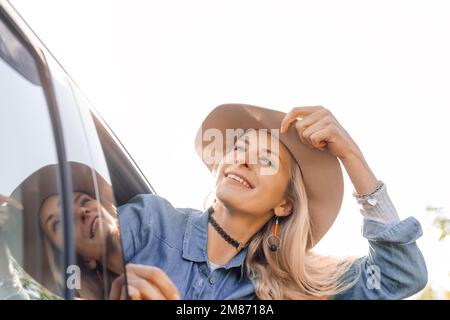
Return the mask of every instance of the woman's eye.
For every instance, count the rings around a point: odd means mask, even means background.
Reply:
[[[270,159],[266,158],[260,158],[260,160],[263,164],[268,166],[272,166],[272,161]]]
[[[89,198],[84,198],[81,202],[81,206],[83,207],[92,200]]]
[[[234,150],[240,152],[244,152],[245,151],[243,147],[237,146],[236,147],[235,145]]]
[[[60,225],[61,220],[55,220],[52,225],[52,230],[54,233],[58,230],[57,229]]]

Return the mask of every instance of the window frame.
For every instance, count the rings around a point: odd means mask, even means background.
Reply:
[[[63,216],[63,246],[62,263],[63,269],[61,270],[64,275],[64,282],[66,285],[69,276],[66,271],[69,265],[75,265],[75,245],[73,228],[71,222],[73,219],[72,197],[68,195],[72,195],[72,184],[69,165],[68,165],[66,152],[59,109],[53,87],[53,83],[49,69],[44,54],[33,42],[27,34],[27,32],[32,34],[37,37],[32,31],[17,11],[13,8],[9,2],[3,1],[0,4],[0,19],[10,30],[21,44],[26,48],[33,58],[38,70],[39,78],[43,89],[52,128],[53,135],[58,164]],[[64,285],[63,299],[74,299],[75,295],[75,290]],[[22,26],[18,24],[18,20],[22,22]]]

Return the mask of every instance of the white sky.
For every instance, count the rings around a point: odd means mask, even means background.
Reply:
[[[202,120],[213,107],[226,102],[243,102],[287,111],[293,106],[321,104],[330,109],[359,145],[377,177],[385,182],[401,217],[416,216],[422,223],[425,234],[419,242],[428,262],[431,281],[445,281],[449,290],[450,250],[449,243],[437,243],[437,234],[430,226],[431,219],[424,213],[427,205],[442,206],[449,210],[450,154],[446,140],[450,137],[449,113],[450,101],[450,1],[361,1],[254,1],[168,0],[160,1],[14,0],[13,3],[90,99],[124,144],[159,194],[167,198],[176,206],[201,208],[213,182],[194,150],[193,142],[196,131]],[[338,254],[363,253],[367,243],[360,236],[360,222],[358,208],[353,198],[350,180],[346,177],[346,193],[340,217],[320,246],[321,251]]]

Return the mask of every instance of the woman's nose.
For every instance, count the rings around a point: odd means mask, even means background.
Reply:
[[[247,161],[247,152],[241,152],[236,154],[236,162],[240,164],[242,163],[246,163]]]
[[[81,206],[79,206],[75,209],[76,217],[81,220],[81,221],[83,224],[87,217],[89,217],[90,213],[91,213],[89,209],[85,207]]]
[[[236,160],[237,164],[242,165],[248,168],[251,163],[250,161],[251,157],[250,158],[249,152],[243,152],[239,154],[237,154]]]

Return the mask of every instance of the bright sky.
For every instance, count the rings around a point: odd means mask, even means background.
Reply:
[[[449,243],[437,243],[438,233],[430,227],[432,218],[424,212],[427,205],[442,206],[449,211],[450,154],[446,141],[450,134],[449,116],[450,100],[450,5],[449,1],[394,1],[390,0],[368,1],[256,1],[166,0],[160,1],[15,0],[11,1],[90,99],[124,144],[159,194],[167,198],[176,206],[201,208],[213,182],[194,150],[193,143],[196,131],[202,120],[213,107],[226,102],[248,103],[287,111],[294,106],[320,104],[330,109],[359,145],[376,176],[385,182],[402,219],[412,215],[421,220],[425,235],[418,241],[428,262],[430,278],[434,285],[443,284],[450,290],[449,272],[450,268]],[[340,217],[318,249],[332,254],[365,253],[366,243],[360,235],[360,219],[350,180],[346,177],[346,193]]]

